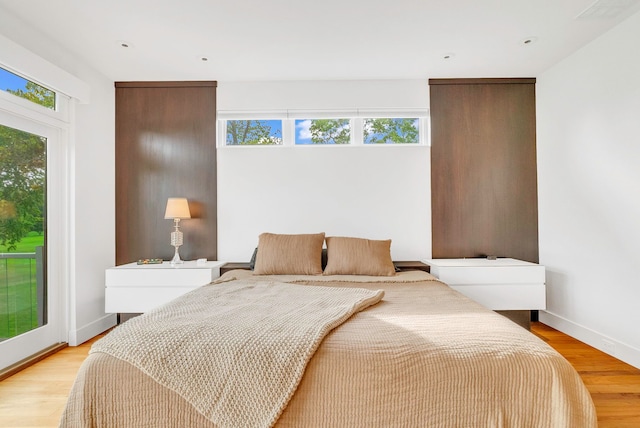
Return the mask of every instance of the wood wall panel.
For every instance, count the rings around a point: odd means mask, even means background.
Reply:
[[[430,79],[430,88],[432,147],[431,159],[432,189],[432,253],[434,258],[478,257],[488,255],[516,258],[538,263],[537,178],[536,170],[535,107],[535,79]]]
[[[216,82],[116,82],[116,264],[122,264],[145,258],[161,258],[171,260],[174,250],[170,243],[173,221],[163,219],[167,197],[187,197],[193,219],[180,221],[185,243],[179,250],[183,260],[202,258],[217,259],[216,131]]]

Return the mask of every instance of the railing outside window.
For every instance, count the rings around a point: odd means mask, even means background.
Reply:
[[[44,266],[43,247],[36,247],[36,253],[0,253],[0,341],[8,339],[39,327],[46,323],[46,299],[44,283]]]

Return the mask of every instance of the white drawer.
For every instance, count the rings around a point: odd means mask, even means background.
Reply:
[[[456,290],[486,307],[493,310],[542,310],[546,309],[546,292],[544,284],[509,284],[455,285],[449,285]]]
[[[220,276],[220,267],[225,263],[217,262],[208,262],[204,265],[200,266],[193,262],[188,262],[174,267],[167,262],[157,265],[138,265],[134,263],[107,269],[105,272],[105,284],[107,288],[116,287],[133,287],[138,286],[161,287],[193,287],[205,285],[209,283]]]
[[[469,258],[471,259],[431,259],[422,261],[430,266],[430,272],[452,288],[492,310],[546,310],[546,299],[545,270],[544,266],[515,259],[505,258],[494,260]]]
[[[509,266],[481,267],[475,266],[471,267],[437,266],[431,265],[431,273],[438,278],[449,285],[460,284],[541,284],[545,282],[545,270],[543,266],[536,265],[524,266]]]
[[[105,289],[105,313],[143,313],[168,302],[198,287],[184,287],[164,287],[160,288],[140,287],[111,287]]]

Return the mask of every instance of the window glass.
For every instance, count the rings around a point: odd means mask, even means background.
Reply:
[[[304,119],[295,121],[295,145],[322,144],[349,144],[351,137],[350,119]]]
[[[377,118],[375,119],[364,119],[363,124],[364,144],[419,144],[419,119],[415,118]]]
[[[231,146],[238,145],[282,145],[282,120],[228,120],[226,123],[226,144]]]
[[[2,68],[0,68],[0,89],[7,92],[35,103],[50,109],[55,110],[55,104],[56,96],[55,92],[28,80],[21,77]]]
[[[0,124],[0,341],[17,336],[46,324],[46,288],[44,271],[46,208],[45,195],[46,183],[46,138],[9,127]]]

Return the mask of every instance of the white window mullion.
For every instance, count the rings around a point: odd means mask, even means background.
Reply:
[[[283,146],[295,146],[295,119],[284,119],[282,122]]]
[[[218,135],[217,147],[223,147],[227,145],[226,136],[227,121],[225,120],[218,120],[217,123],[217,132],[218,130],[217,137]]]
[[[351,118],[351,145],[363,145],[363,120],[360,118]]]
[[[430,117],[422,117],[419,121],[419,128],[420,126],[419,132],[420,144],[422,145],[431,146],[431,141],[430,134],[431,136],[430,125]]]

